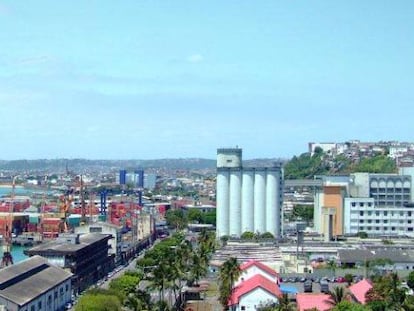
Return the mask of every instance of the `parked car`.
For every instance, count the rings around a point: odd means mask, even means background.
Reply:
[[[304,292],[306,293],[314,291],[312,289],[312,281],[310,280],[306,280],[304,283]]]
[[[321,292],[324,293],[329,293],[329,285],[328,281],[324,280],[323,279],[320,283]]]

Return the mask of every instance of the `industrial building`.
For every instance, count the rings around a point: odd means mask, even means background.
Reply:
[[[414,236],[414,212],[412,179],[414,175],[414,168],[401,168],[399,174],[388,174],[354,173],[348,176],[317,176],[323,181],[322,186],[315,189],[314,222],[315,230],[325,236],[326,240],[330,240],[333,236],[357,234],[359,232],[365,232],[369,235],[396,236]]]
[[[40,310],[51,311],[64,310],[65,304],[71,302],[72,290],[71,283],[72,273],[69,272],[48,262],[48,260],[40,256],[34,256],[17,264],[6,267],[0,271],[0,309],[11,311],[36,311]]]
[[[271,167],[243,167],[242,162],[242,149],[238,148],[222,148],[217,150],[217,181],[216,188],[217,220],[216,233],[217,237],[228,236],[240,237],[243,232],[250,232],[261,233],[270,232],[276,237],[281,237],[282,228],[283,175],[282,165],[278,163]]]
[[[32,256],[39,255],[45,258],[51,263],[59,267],[70,270],[74,275],[72,285],[75,293],[79,293],[103,278],[114,266],[114,256],[108,255],[108,240],[113,237],[108,234],[91,233],[82,235],[69,234],[61,236],[55,240],[45,243],[39,245],[24,251],[26,255]]]

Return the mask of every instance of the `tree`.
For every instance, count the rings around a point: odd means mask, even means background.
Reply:
[[[274,239],[274,235],[270,232],[266,232],[260,235],[261,240],[262,239]]]
[[[326,269],[327,267],[330,271],[331,270],[333,276],[335,276],[335,270],[336,272],[337,265],[336,261],[331,259],[332,260],[329,260],[326,264]]]
[[[314,210],[313,206],[305,205],[295,205],[293,208],[292,215],[297,219],[305,221],[309,226],[309,224],[312,220],[313,221],[314,214]]]
[[[111,295],[99,294],[95,295],[91,294],[85,294],[79,301],[76,305],[75,311],[118,311],[122,309],[122,306],[120,301],[117,296]]]
[[[357,234],[358,237],[362,239],[368,238],[368,236],[367,232],[361,231],[360,230]]]
[[[408,276],[407,281],[407,285],[412,289],[414,289],[414,271],[411,271]]]
[[[175,229],[180,230],[182,229],[187,225],[188,221],[186,216],[182,210],[180,209],[172,209],[167,211],[165,216],[167,224],[172,227],[177,228]]]
[[[189,209],[187,216],[189,222],[193,222],[202,223],[203,221],[203,215],[201,211],[200,210],[195,208],[190,208],[192,209]]]
[[[344,278],[348,285],[349,287],[353,281],[353,275],[349,273],[348,273],[344,275]]]
[[[247,232],[243,232],[241,236],[241,239],[248,240],[254,240],[255,237],[255,233],[250,231],[245,231]]]
[[[384,155],[376,155],[378,156],[364,158],[358,163],[354,169],[355,172],[380,173],[395,173],[397,169],[396,168],[396,164],[394,160]]]
[[[125,297],[131,294],[136,292],[136,289],[140,281],[140,277],[136,273],[135,275],[131,273],[125,273],[125,274],[117,278],[111,280],[109,284],[109,288],[115,291],[121,292]]]
[[[228,304],[229,299],[232,293],[234,282],[240,277],[241,273],[240,267],[235,257],[231,257],[225,261],[222,265],[220,269],[219,276],[219,298],[220,302],[225,309]]]
[[[275,310],[278,311],[292,311],[296,310],[295,306],[290,300],[287,293],[283,293],[281,297],[279,298],[278,305],[277,305]]]
[[[333,288],[333,290],[328,293],[329,297],[327,302],[334,306],[338,305],[339,303],[343,301],[348,297],[348,293],[345,291],[344,287],[340,286],[337,286]]]
[[[357,304],[358,303],[353,303],[345,300],[340,302],[330,311],[371,311],[371,309],[363,305]]]

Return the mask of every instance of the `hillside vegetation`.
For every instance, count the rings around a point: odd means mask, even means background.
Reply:
[[[307,179],[312,178],[316,175],[332,174],[335,175],[343,175],[356,172],[379,173],[395,173],[397,170],[394,160],[384,155],[378,155],[371,157],[364,157],[354,161],[342,155],[334,156],[327,155],[320,151],[312,155],[309,153],[304,153],[299,156],[295,156],[285,164],[284,171],[285,179]]]

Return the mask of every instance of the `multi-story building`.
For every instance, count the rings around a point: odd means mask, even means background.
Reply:
[[[244,232],[248,231],[261,233],[270,232],[276,237],[281,237],[282,228],[283,175],[281,164],[278,163],[271,167],[242,167],[242,150],[238,148],[217,149],[217,189],[216,193],[217,219],[216,233],[217,237],[226,236],[226,235],[238,237]]]
[[[78,293],[84,290],[105,276],[114,267],[114,256],[108,255],[108,240],[112,238],[110,234],[90,233],[82,235],[64,235],[55,240],[44,243],[24,251],[29,256],[39,255],[47,259],[51,263],[59,267],[70,270],[74,274],[72,284],[74,292]]]

